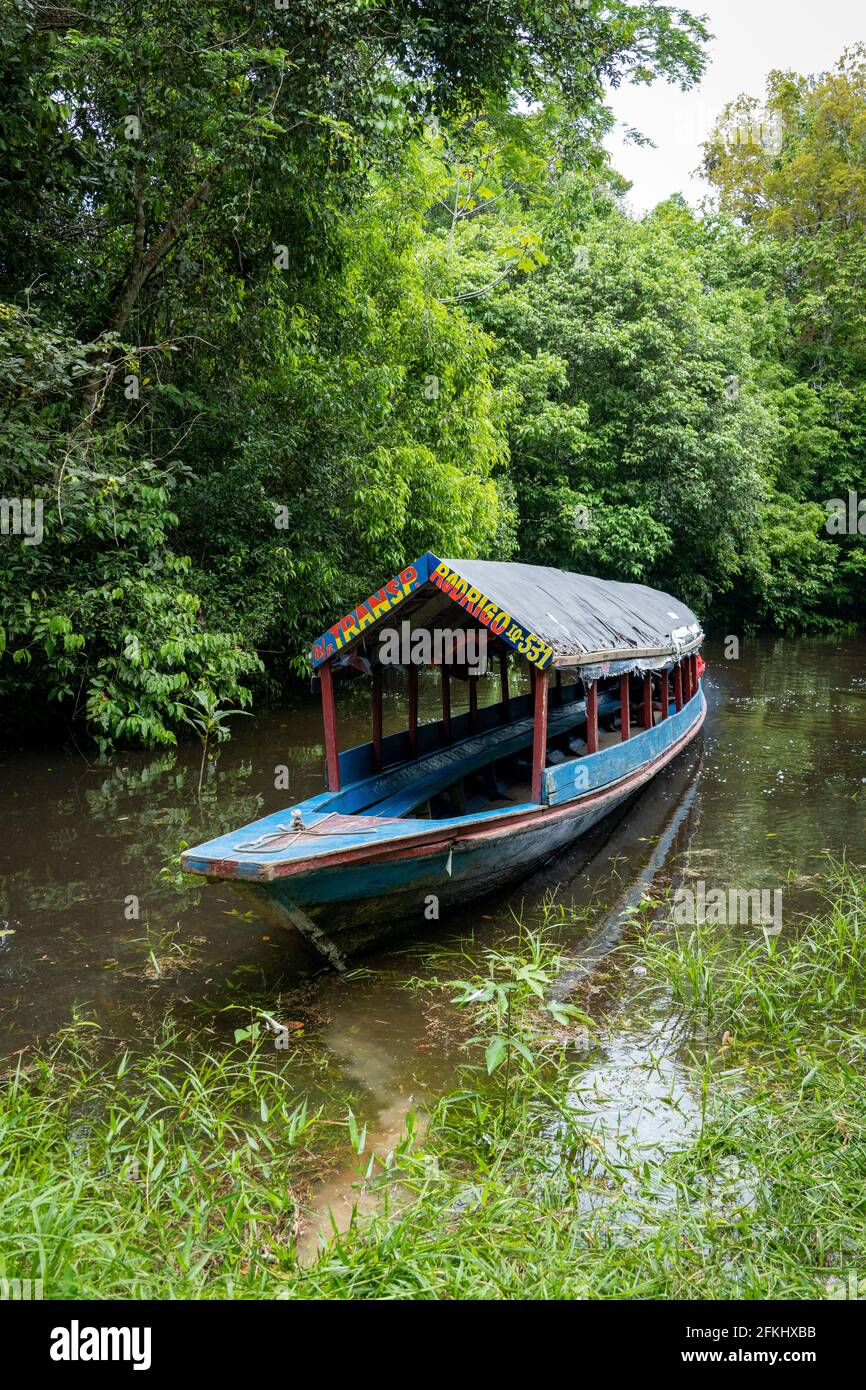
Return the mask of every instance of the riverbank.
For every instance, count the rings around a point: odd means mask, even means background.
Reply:
[[[368,1154],[362,1124],[337,1103],[312,1107],[296,1094],[263,1020],[259,1038],[241,1028],[236,1046],[191,1051],[172,1035],[150,1056],[96,1064],[88,1029],[79,1025],[4,1086],[0,1135],[0,1229],[16,1233],[0,1277],[42,1278],[46,1297],[595,1298],[819,1298],[851,1296],[862,1274],[866,1179],[863,985],[866,966],[866,876],[843,866],[827,884],[827,901],[815,915],[773,937],[751,927],[736,944],[710,927],[675,928],[664,905],[645,903],[601,975],[563,994],[563,914],[521,928],[508,944],[440,956],[411,987],[451,1001],[471,1030],[458,1085],[434,1105],[422,1143],[409,1130],[389,1154]],[[609,1027],[665,1013],[681,1085],[669,1101],[685,1116],[676,1141],[658,1149],[615,1124],[598,1090],[597,1063]],[[320,1159],[323,1146],[356,1157],[359,1183],[374,1197],[373,1213],[335,1237],[313,1266],[300,1270],[296,1259],[314,1146]],[[644,1058],[648,1076],[661,1068],[651,1047]]]
[[[866,881],[860,871],[840,869],[829,886],[826,907],[784,939],[762,934],[733,949],[712,928],[676,929],[651,917],[619,953],[618,970],[646,969],[641,996],[663,989],[672,1000],[697,1116],[685,1140],[656,1162],[598,1124],[598,1107],[585,1091],[567,1037],[551,1039],[527,974],[491,954],[478,991],[507,976],[523,982],[513,1005],[526,1015],[511,1053],[511,1075],[501,1088],[468,1084],[442,1101],[431,1123],[427,1145],[402,1178],[416,1196],[410,1211],[392,1222],[383,1217],[339,1240],[304,1281],[303,1291],[325,1297],[805,1299],[854,1296],[862,1275],[866,1179],[863,990],[866,961]],[[527,1029],[535,1044],[524,1051]]]

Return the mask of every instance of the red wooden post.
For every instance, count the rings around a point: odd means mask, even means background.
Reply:
[[[448,668],[443,665],[441,669],[442,695],[442,721],[445,740],[450,743],[451,739],[451,710],[450,687],[450,674]]]
[[[661,674],[660,687],[661,685],[661,716],[663,720],[669,718],[669,705],[670,701],[669,682],[669,672],[665,669]]]
[[[418,666],[413,663],[408,667],[408,734],[410,755],[414,757],[417,752],[418,700]]]
[[[697,664],[698,658],[696,651],[690,658],[691,666],[691,685],[692,693],[696,694],[698,690],[698,668]]]
[[[620,676],[620,704],[621,726],[621,741],[627,741],[630,737],[629,673]]]
[[[501,700],[502,716],[503,722],[508,723],[510,719],[510,704],[508,670],[508,656],[507,652],[502,652],[500,658]]]
[[[644,675],[643,700],[643,728],[652,728],[654,723],[653,716],[653,695],[652,676],[648,673]]]
[[[543,776],[546,758],[547,738],[548,687],[546,673],[533,666],[531,667],[533,688],[534,722],[532,757],[532,783],[531,798],[533,802],[542,803]]]
[[[477,689],[477,677],[469,676],[469,703],[470,727],[473,732],[477,730],[478,718]]]
[[[340,780],[333,681],[333,673],[330,663],[325,663],[320,669],[320,678],[328,790],[333,792],[340,790]]]
[[[682,669],[681,665],[678,661],[674,669],[674,684],[675,706],[676,712],[680,712],[683,707],[683,690]]]
[[[683,681],[683,695],[684,703],[687,703],[691,698],[693,693],[691,686],[691,661],[689,656],[682,659]]]
[[[598,688],[596,680],[588,684],[586,695],[587,734],[587,754],[597,753],[598,749]]]
[[[373,756],[373,766],[375,771],[380,771],[382,767],[383,691],[383,673],[381,665],[377,663],[373,668],[372,677]]]

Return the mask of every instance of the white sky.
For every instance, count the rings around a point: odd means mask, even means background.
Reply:
[[[687,93],[659,81],[649,87],[624,85],[608,97],[619,126],[606,141],[616,167],[634,185],[627,199],[638,216],[675,192],[681,192],[693,205],[709,191],[693,173],[701,161],[700,146],[724,105],[742,92],[759,97],[764,94],[766,73],[775,68],[805,73],[825,71],[834,65],[845,48],[866,39],[866,6],[862,0],[669,0],[699,16],[707,15],[709,30],[716,36],[708,46],[709,65],[701,86]],[[623,143],[621,125],[636,127],[655,142],[656,149]]]

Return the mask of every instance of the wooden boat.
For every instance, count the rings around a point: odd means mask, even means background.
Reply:
[[[472,560],[441,559],[428,551],[330,628],[314,645],[310,659],[322,689],[326,791],[183,853],[183,870],[225,881],[253,898],[269,920],[302,933],[339,969],[347,954],[380,938],[383,928],[399,921],[428,927],[454,907],[518,880],[555,854],[645,785],[693,739],[704,721],[700,623],[679,600],[643,586],[596,579],[545,567]],[[333,679],[338,670],[365,673],[372,682],[372,740],[339,753]],[[407,729],[383,738],[383,666],[395,653],[408,678]],[[418,723],[419,662],[437,666],[441,674],[442,718],[434,723]],[[474,642],[498,668],[502,699],[480,708],[468,655]],[[452,717],[451,681],[469,680],[469,710]],[[517,696],[508,689],[515,661],[529,667],[530,692]]]

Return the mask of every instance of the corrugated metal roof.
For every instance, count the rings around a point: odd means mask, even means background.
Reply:
[[[358,606],[319,638],[311,653],[314,668],[333,657],[349,657],[362,642],[372,652],[371,639],[381,629],[407,620],[414,626],[453,626],[465,621],[483,627],[539,668],[579,666],[595,679],[593,667],[610,664],[618,670],[655,668],[698,646],[704,637],[695,613],[673,596],[646,586],[599,579],[550,567],[493,561],[440,558],[428,552]]]

